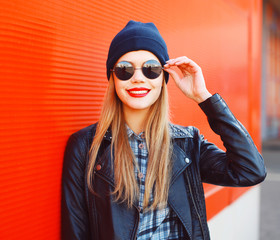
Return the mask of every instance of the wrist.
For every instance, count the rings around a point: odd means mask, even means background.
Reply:
[[[212,96],[212,94],[207,91],[205,92],[200,94],[194,98],[194,101],[199,104],[199,103],[203,102]]]

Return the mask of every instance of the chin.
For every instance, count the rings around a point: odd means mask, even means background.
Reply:
[[[135,111],[139,110],[139,111],[148,109],[151,107],[149,106],[128,106],[129,108]]]

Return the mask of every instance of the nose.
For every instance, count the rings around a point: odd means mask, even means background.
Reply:
[[[142,72],[141,68],[135,68],[134,71],[134,73],[131,80],[133,82],[145,82],[146,78],[145,80],[145,77]]]

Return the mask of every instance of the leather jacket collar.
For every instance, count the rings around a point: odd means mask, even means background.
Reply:
[[[188,137],[192,138],[193,137],[191,133],[186,129],[180,126],[176,125],[170,123],[169,126],[171,138],[175,139],[178,138],[184,138]],[[112,134],[110,129],[109,128],[104,136],[104,139],[111,141],[112,139]]]
[[[172,170],[171,185],[172,185],[176,178],[185,168],[191,164],[191,157],[188,156],[186,152],[181,149],[176,143],[176,139],[189,138],[193,138],[193,135],[186,129],[177,125],[171,124],[170,125],[170,130],[171,138],[175,140],[173,146],[172,159],[173,165]],[[113,163],[111,151],[111,144],[108,145],[108,146],[102,155],[102,156],[96,164],[101,166],[100,171],[99,169],[98,174],[100,174],[113,186],[115,186],[114,180]],[[110,129],[109,128],[104,136],[104,139],[110,142],[111,142],[112,138],[112,134]]]

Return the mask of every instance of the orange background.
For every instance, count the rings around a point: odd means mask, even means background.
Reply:
[[[60,188],[62,161],[65,144],[70,134],[98,120],[102,100],[107,83],[105,69],[107,51],[111,40],[116,33],[131,19],[156,23],[169,48],[170,57],[185,55],[193,59],[202,67],[209,90],[213,93],[217,92],[221,94],[237,117],[248,129],[260,148],[260,102],[261,24],[261,0],[201,0],[107,1],[73,0],[0,0],[0,52],[0,104],[1,108],[0,129],[0,239],[59,239],[60,199]],[[172,80],[168,83],[173,121],[179,124],[197,126],[208,139],[223,147],[218,137],[210,130],[205,116],[196,104],[185,98],[176,88]],[[217,187],[205,184],[208,220],[242,194],[247,189]]]

